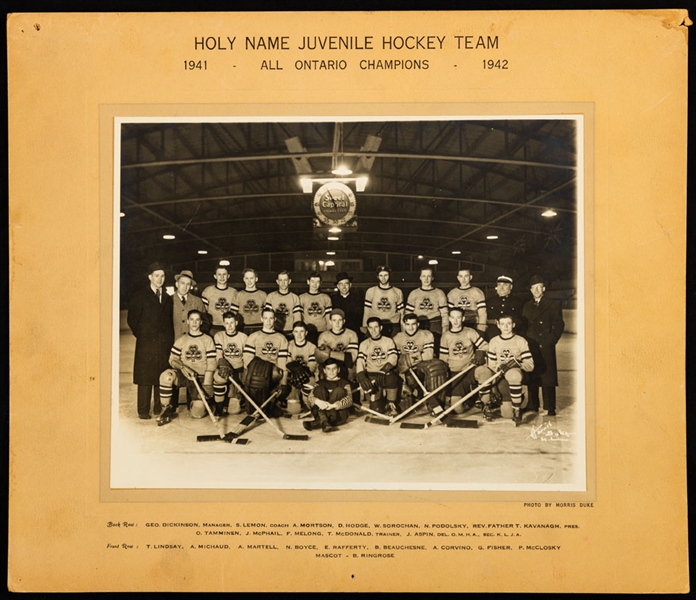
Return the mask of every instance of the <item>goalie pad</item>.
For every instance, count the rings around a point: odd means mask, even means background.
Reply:
[[[447,365],[444,361],[438,359],[434,359],[429,361],[422,361],[415,366],[414,368],[422,377],[424,385],[428,391],[432,391],[438,388],[447,381],[449,377],[449,373]]]
[[[243,374],[242,383],[248,390],[265,390],[269,388],[272,381],[275,365],[258,357],[254,357],[250,362]]]

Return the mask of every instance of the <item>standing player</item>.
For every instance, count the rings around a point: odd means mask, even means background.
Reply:
[[[281,396],[287,396],[287,374],[286,370],[288,342],[284,335],[275,330],[275,314],[273,310],[267,308],[262,310],[262,329],[248,336],[243,355],[245,371],[243,378],[244,384],[248,389],[249,394],[260,407],[269,391],[273,379],[277,378],[282,391]],[[267,417],[279,416],[283,413],[276,402],[266,410]],[[248,405],[246,410],[251,414],[255,410],[252,406]],[[257,360],[264,361],[267,365],[260,364]],[[272,367],[276,367],[278,371],[274,371]],[[275,372],[275,377],[270,376]]]
[[[544,280],[540,276],[536,275],[530,279],[530,288],[533,298],[523,306],[523,313],[528,327],[526,334],[534,360],[534,369],[529,378],[528,387],[529,397],[528,410],[533,411],[539,409],[539,388],[541,387],[545,412],[550,416],[556,416],[556,388],[558,384],[558,379],[555,347],[564,331],[564,323],[560,306],[553,300],[543,295],[546,289]]]
[[[345,328],[355,331],[358,335],[360,339],[364,308],[364,299],[360,293],[352,288],[352,282],[353,278],[346,272],[339,272],[336,278],[336,284],[338,291],[331,295],[332,307],[342,309],[345,315]]]
[[[458,307],[462,309],[464,313],[464,325],[468,327],[476,329],[481,335],[485,335],[487,327],[487,311],[485,295],[482,290],[469,284],[473,278],[470,269],[459,269],[457,276],[459,283],[459,287],[450,290],[447,296],[448,302],[448,308]]]
[[[472,363],[477,366],[452,384],[449,393],[452,405],[456,404],[470,389],[474,381],[481,383],[492,374],[485,366],[488,343],[479,334],[476,330],[463,326],[464,315],[461,308],[455,307],[449,311],[450,330],[442,335],[440,349],[440,358],[447,363],[451,376],[462,371]],[[461,414],[466,409],[463,403],[455,408],[454,412]],[[487,393],[489,387],[481,389]]]
[[[420,272],[421,287],[411,292],[408,297],[405,308],[406,312],[414,313],[422,323],[421,328],[432,332],[438,339],[442,333],[448,329],[448,311],[446,294],[440,289],[433,287],[432,282],[434,278],[432,267],[423,267]]]
[[[321,280],[322,282],[321,274],[317,272],[313,272],[309,274],[307,281],[308,287],[308,292],[303,293],[300,297],[300,303],[302,310],[302,315],[303,321],[308,325],[308,339],[316,344],[320,333],[325,331],[329,328],[328,315],[331,311],[332,307],[330,298],[327,294],[320,292]]]
[[[402,388],[401,404],[404,409],[410,406],[414,396],[418,396],[419,388],[410,370],[423,361],[432,361],[434,357],[435,342],[432,332],[419,329],[419,322],[417,316],[413,313],[406,313],[403,318],[403,330],[393,337],[398,354],[397,370],[403,381]]]
[[[200,397],[197,387],[193,383],[194,378],[200,380],[205,393],[212,397],[214,394],[213,377],[216,366],[216,354],[214,342],[211,337],[201,332],[202,314],[199,310],[190,310],[188,317],[189,331],[173,343],[169,358],[169,363],[172,368],[164,371],[160,377],[160,386],[162,403],[164,408],[157,420],[157,425],[163,425],[170,422],[176,416],[176,407],[171,401],[175,387],[186,385],[190,401],[189,408],[191,416],[195,418],[201,418],[208,414],[204,404],[205,399]]]
[[[222,318],[223,313],[229,311],[238,312],[237,294],[237,290],[227,285],[229,278],[229,270],[224,266],[218,266],[215,271],[214,276],[217,284],[206,287],[202,293],[201,298],[206,309],[212,320],[212,324],[210,330],[210,336],[224,329]]]
[[[382,336],[382,323],[378,317],[368,317],[367,323],[368,337],[360,344],[356,366],[356,380],[369,399],[371,409],[383,413],[397,414],[400,410],[398,404],[398,395],[400,380],[396,370],[398,357],[394,339]]]
[[[487,324],[488,322],[487,337],[489,340],[501,333],[496,324],[498,319],[504,314],[512,317],[517,325],[522,319],[522,314],[523,304],[521,300],[511,294],[513,286],[513,279],[506,275],[502,275],[497,278],[495,291],[497,295],[490,297],[487,301]]]
[[[281,332],[290,340],[292,338],[293,322],[301,317],[302,310],[298,295],[289,291],[291,280],[288,271],[284,270],[277,274],[276,282],[279,290],[270,292],[267,297],[265,307],[271,308],[276,313],[276,329]]]
[[[345,328],[345,316],[343,310],[334,308],[329,314],[331,329],[320,334],[318,341],[318,360],[323,363],[329,358],[334,358],[339,366],[341,377],[353,380],[355,376],[355,365],[358,355],[358,337],[356,332]]]
[[[237,331],[238,323],[238,316],[231,311],[227,311],[223,316],[224,330],[215,334],[214,339],[216,352],[217,368],[213,378],[216,407],[220,408],[221,415],[227,412],[234,414],[241,412],[244,403],[239,397],[239,392],[237,388],[229,383],[229,376],[233,377],[236,382],[241,383],[241,376],[244,367],[243,360],[243,353],[247,339],[247,334]]]
[[[247,268],[243,272],[244,289],[239,291],[238,296],[239,313],[243,320],[243,331],[248,335],[261,329],[263,325],[262,320],[262,312],[263,308],[266,303],[266,293],[257,289],[258,277],[255,269]]]
[[[387,266],[378,266],[377,271],[377,276],[379,280],[379,284],[368,289],[365,295],[363,322],[363,332],[368,333],[367,322],[372,317],[377,317],[382,324],[386,335],[394,337],[400,330],[400,322],[404,309],[403,294],[401,290],[391,286],[390,281],[391,268]]]
[[[500,369],[504,371],[504,377],[497,383],[497,387],[502,396],[504,401],[510,401],[513,409],[513,419],[516,423],[520,423],[522,402],[522,386],[527,381],[528,375],[534,368],[534,361],[527,341],[522,337],[514,333],[515,323],[511,315],[503,314],[497,319],[497,326],[502,333],[489,341],[487,360],[488,366],[486,378],[492,377],[492,372]],[[488,394],[481,390],[481,399],[484,404],[488,403]]]

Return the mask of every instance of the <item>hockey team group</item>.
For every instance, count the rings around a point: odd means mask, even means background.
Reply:
[[[225,415],[247,413],[236,430],[219,436],[231,442],[253,423],[263,418],[281,433],[271,419],[286,415],[301,418],[305,429],[329,432],[346,422],[352,412],[364,413],[369,422],[424,428],[431,425],[466,426],[473,422],[456,418],[476,406],[486,419],[510,418],[518,425],[526,411],[555,417],[557,377],[555,348],[565,328],[559,304],[545,295],[545,280],[534,275],[529,282],[530,299],[526,302],[512,294],[513,279],[505,274],[498,277],[494,295],[488,298],[472,282],[471,270],[458,270],[458,285],[446,293],[434,285],[434,271],[429,266],[420,270],[420,286],[407,295],[391,284],[391,267],[377,267],[377,283],[362,295],[353,289],[349,273],[337,273],[334,294],[322,293],[322,273],[314,272],[307,277],[307,292],[298,295],[290,291],[291,278],[287,270],[277,274],[276,289],[268,294],[257,288],[258,276],[252,268],[243,271],[243,290],[229,286],[230,272],[220,265],[213,274],[215,283],[205,287],[199,298],[190,291],[197,285],[191,271],[183,270],[175,276],[175,291],[171,295],[164,291],[165,267],[153,262],[148,268],[149,285],[135,293],[129,302],[127,322],[136,339],[133,382],[137,385],[137,408],[140,419],[150,419],[151,408],[158,425],[165,425],[177,416],[179,388],[186,388],[188,410],[193,418],[209,416],[220,426]],[[409,424],[408,417],[427,411],[432,419],[425,424]]]

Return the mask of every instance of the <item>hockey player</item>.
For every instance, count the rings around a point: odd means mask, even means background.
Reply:
[[[307,278],[308,292],[303,293],[300,297],[300,303],[302,310],[302,318],[308,327],[308,339],[314,343],[317,343],[319,334],[329,329],[328,316],[332,309],[331,300],[327,294],[320,292],[320,288],[322,280],[321,274],[317,272],[311,272]]]
[[[238,324],[238,316],[230,310],[223,314],[224,331],[216,333],[214,337],[217,365],[213,380],[216,409],[216,414],[224,415],[228,412],[234,414],[240,413],[245,403],[240,399],[238,389],[229,383],[229,377],[233,377],[236,382],[241,383],[241,375],[244,369],[243,354],[247,339],[247,335],[237,330]]]
[[[289,291],[291,280],[288,271],[284,270],[277,274],[276,282],[279,290],[268,293],[265,306],[271,308],[276,313],[276,328],[285,335],[288,340],[292,339],[293,322],[301,318],[302,310],[298,295]]]
[[[484,379],[490,378],[495,370],[504,370],[504,377],[497,382],[497,388],[504,400],[511,402],[513,411],[513,420],[519,424],[521,413],[523,385],[534,368],[534,361],[527,342],[524,338],[514,333],[515,323],[511,315],[503,314],[497,319],[497,326],[502,334],[491,339],[488,346],[487,363],[488,367],[484,375]],[[481,399],[484,404],[488,404],[488,391],[481,390]]]
[[[454,405],[466,395],[474,381],[481,383],[492,375],[486,367],[486,351],[489,345],[476,330],[463,326],[464,314],[462,308],[454,307],[449,311],[450,330],[442,335],[440,349],[440,359],[447,363],[451,376],[462,371],[472,363],[477,366],[453,383],[449,390],[450,404]],[[460,415],[465,411],[465,404],[461,404],[453,410]],[[484,388],[487,392],[489,387]]]
[[[433,335],[431,331],[420,329],[417,315],[413,313],[406,313],[403,318],[403,330],[393,337],[398,354],[397,370],[402,379],[401,405],[404,410],[411,405],[414,396],[419,396],[420,389],[409,370],[423,361],[432,361],[434,357],[434,350],[435,344]]]
[[[367,322],[372,317],[377,317],[381,322],[386,335],[393,337],[400,331],[400,322],[404,309],[403,294],[401,290],[390,285],[391,268],[387,266],[378,266],[377,271],[377,276],[379,280],[379,284],[368,289],[365,295],[365,308],[363,316],[363,332],[368,333]]]
[[[497,278],[495,291],[497,295],[490,297],[487,301],[487,338],[489,340],[501,333],[496,324],[502,314],[511,315],[517,325],[521,321],[523,305],[521,300],[511,294],[513,286],[513,279],[506,275],[502,275]]]
[[[239,313],[243,320],[243,331],[248,335],[253,333],[262,329],[262,310],[266,303],[266,293],[261,290],[257,289],[258,277],[257,273],[254,269],[248,268],[243,271],[243,280],[245,288],[239,291],[238,296]]]
[[[440,289],[433,287],[432,283],[434,278],[433,269],[429,267],[423,267],[420,272],[421,287],[411,292],[408,297],[405,308],[405,312],[415,313],[421,323],[421,329],[426,329],[434,333],[437,338],[448,329],[448,311],[446,294]]]
[[[531,411],[539,410],[539,387],[543,395],[544,410],[541,414],[547,413],[550,417],[556,415],[556,388],[558,384],[558,378],[556,362],[556,346],[564,330],[564,323],[561,309],[558,303],[544,295],[546,290],[544,279],[535,274],[530,281],[530,288],[533,298],[523,306],[523,312],[527,325],[526,337],[529,343],[534,360],[534,369],[529,378],[528,386],[529,400],[527,409]]]
[[[307,401],[307,395],[312,387],[316,384],[318,365],[315,355],[316,346],[307,340],[307,325],[301,321],[297,321],[293,324],[292,333],[293,338],[288,345],[288,358],[286,366],[288,373],[288,383],[291,388],[288,397],[288,408],[292,400],[297,400],[309,408]],[[300,376],[294,375],[299,372]]]
[[[309,431],[320,428],[326,433],[334,430],[336,426],[343,424],[348,420],[352,403],[350,382],[339,376],[339,364],[334,358],[328,358],[322,367],[324,376],[308,396],[308,400],[314,420],[303,422],[303,427]]]
[[[476,329],[482,337],[486,334],[487,326],[487,309],[485,296],[482,290],[471,285],[472,275],[470,269],[460,269],[457,275],[457,279],[460,286],[449,291],[447,296],[448,302],[448,308],[459,307],[464,311],[464,320],[463,324],[468,327]]]
[[[342,377],[353,380],[355,376],[355,365],[358,355],[358,337],[356,332],[345,328],[345,315],[343,310],[334,308],[329,314],[331,329],[319,334],[317,358],[322,364],[329,357],[336,359],[339,365],[339,372]]]
[[[238,312],[237,290],[227,285],[229,278],[229,270],[224,266],[218,266],[214,273],[215,284],[205,288],[201,295],[202,302],[211,318],[212,322],[210,329],[211,336],[224,329],[222,318],[223,313],[229,311]]]
[[[207,413],[204,403],[207,399],[199,397],[198,390],[193,382],[194,377],[202,382],[203,391],[210,397],[214,396],[213,381],[213,376],[216,366],[216,354],[214,342],[211,337],[201,332],[202,314],[197,310],[190,310],[188,317],[189,331],[174,342],[170,352],[169,363],[172,368],[164,371],[160,377],[160,390],[163,407],[163,411],[157,419],[157,425],[163,425],[170,422],[176,415],[176,406],[171,402],[175,387],[186,385],[190,404],[189,408],[191,416],[195,418],[203,418]]]
[[[400,380],[396,368],[398,357],[396,347],[393,339],[382,335],[382,323],[378,317],[368,317],[367,323],[368,337],[360,344],[356,366],[356,380],[365,393],[369,400],[371,409],[382,413],[397,414],[400,410],[398,404],[398,395]]]
[[[249,335],[243,353],[243,361],[245,369],[242,380],[250,395],[260,406],[269,392],[274,378],[278,379],[281,391],[278,401],[266,410],[267,416],[280,416],[282,412],[277,403],[284,401],[288,392],[286,371],[288,342],[284,335],[275,330],[275,314],[273,310],[267,308],[262,310],[262,329]],[[256,358],[271,365],[264,369],[250,365]],[[271,377],[272,367],[276,367],[275,376]],[[250,414],[254,410],[248,404],[247,410]]]

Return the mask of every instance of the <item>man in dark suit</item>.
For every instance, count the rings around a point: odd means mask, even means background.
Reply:
[[[545,289],[545,283],[542,277],[535,275],[530,279],[530,288],[533,298],[524,305],[523,313],[527,326],[526,336],[528,340],[533,357],[535,367],[529,378],[528,387],[529,397],[527,411],[539,410],[539,389],[541,386],[545,414],[556,416],[556,389],[558,382],[556,359],[556,346],[564,330],[564,323],[560,307],[557,302],[544,296]]]
[[[345,315],[345,327],[357,333],[360,339],[363,337],[360,330],[363,321],[364,299],[360,293],[352,289],[352,283],[353,278],[347,272],[339,272],[336,277],[336,283],[338,291],[331,295],[332,307],[342,309]]]
[[[147,276],[150,283],[147,287],[135,293],[130,302],[128,311],[127,322],[136,339],[133,378],[133,382],[138,386],[137,395],[137,409],[140,419],[150,419],[150,403],[154,386],[154,400],[153,411],[156,416],[161,412],[159,381],[160,374],[169,367],[168,358],[174,341],[173,320],[173,305],[172,298],[164,292],[165,270],[162,264],[155,262],[148,267]]]

